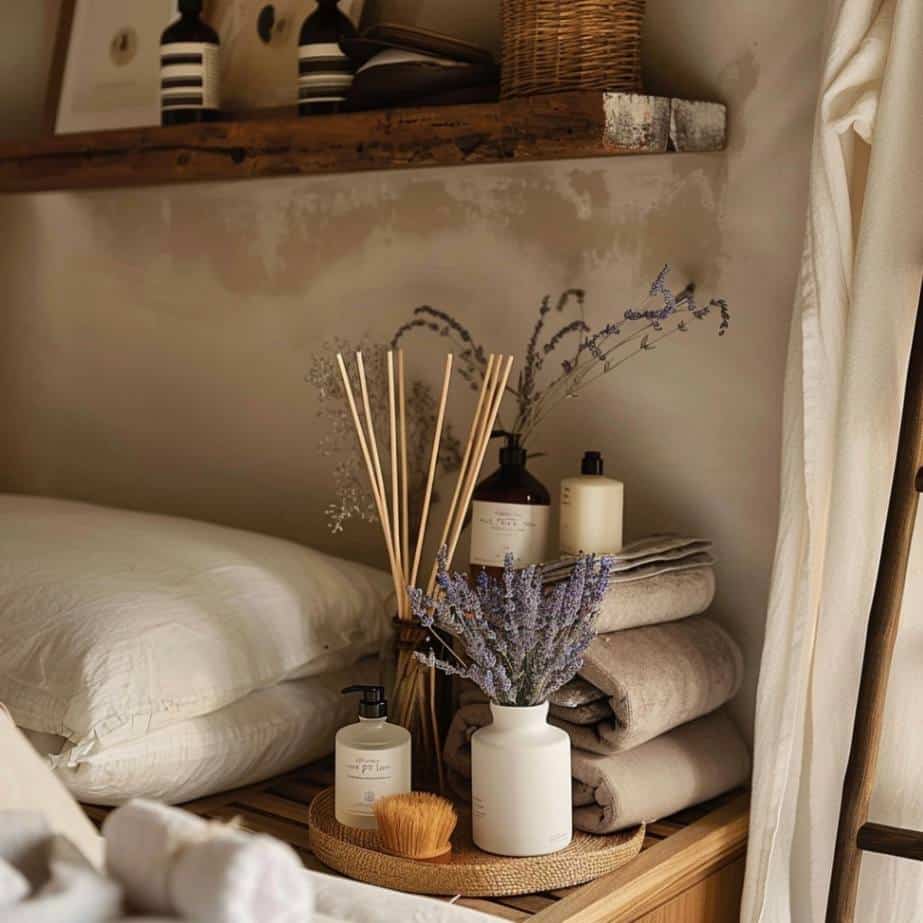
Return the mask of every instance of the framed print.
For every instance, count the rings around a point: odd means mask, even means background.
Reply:
[[[56,133],[63,133],[156,125],[160,123],[159,45],[162,33],[175,14],[177,0],[67,0],[63,5],[49,93],[49,118]]]

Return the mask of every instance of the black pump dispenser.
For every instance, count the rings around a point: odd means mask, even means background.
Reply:
[[[358,713],[361,718],[378,719],[386,719],[388,715],[384,686],[378,685],[355,684],[342,689],[340,694],[362,693],[362,699],[360,700]]]
[[[520,437],[518,433],[497,433],[506,437],[507,443],[500,449],[499,458],[501,466],[514,466],[525,467],[527,460],[527,452],[520,444]]]
[[[584,455],[581,464],[581,475],[603,476],[603,459],[601,453],[597,451],[587,451]]]

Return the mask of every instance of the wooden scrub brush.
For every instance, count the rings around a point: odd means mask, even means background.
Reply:
[[[383,850],[392,855],[419,860],[430,860],[442,857],[450,853],[452,848],[450,839],[459,819],[451,802],[437,795],[423,792],[411,792],[406,794],[387,796],[375,802],[374,811],[377,822],[379,839]]]

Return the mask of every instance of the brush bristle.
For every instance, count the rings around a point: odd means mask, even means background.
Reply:
[[[412,792],[405,794],[389,796],[376,801],[374,807],[380,841],[386,851],[400,856],[423,859],[436,857],[450,850],[450,839],[458,820],[454,807],[447,799],[430,793]]]

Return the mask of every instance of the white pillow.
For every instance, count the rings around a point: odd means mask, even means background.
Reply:
[[[216,712],[170,725],[137,740],[118,743],[82,757],[59,738],[25,732],[36,748],[49,756],[56,775],[80,802],[117,806],[132,798],[144,798],[176,804],[261,781],[319,759],[333,752],[335,734],[343,725],[357,721],[358,697],[341,695],[342,688],[353,683],[379,682],[379,660],[370,657],[348,668],[318,677],[288,682],[256,692]]]
[[[117,741],[135,739],[161,727],[215,711],[255,691],[283,681],[343,668],[380,649],[390,629],[388,602],[391,585],[387,574],[282,540],[205,523],[44,498],[0,495],[0,695],[19,726],[65,737],[85,755]]]

